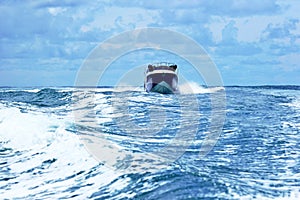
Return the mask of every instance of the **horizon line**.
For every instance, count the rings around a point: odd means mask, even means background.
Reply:
[[[42,85],[38,86],[0,86],[0,88],[40,88],[44,87],[45,88],[51,88],[60,87],[67,88],[65,87],[78,88],[101,88],[105,87],[109,88],[118,87],[144,87],[141,85],[117,85],[119,86],[111,85],[106,85],[90,86],[86,85],[86,86],[65,85],[56,85],[58,86],[52,85]],[[297,86],[295,87],[300,87],[300,85],[292,84],[271,84],[253,85],[240,85],[236,84],[228,85],[210,86],[199,84],[199,86],[208,87],[292,87]]]

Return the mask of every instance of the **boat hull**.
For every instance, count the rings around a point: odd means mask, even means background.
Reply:
[[[173,94],[175,92],[169,84],[163,81],[157,84],[152,88],[151,89],[150,91],[153,92],[155,92],[163,94]]]

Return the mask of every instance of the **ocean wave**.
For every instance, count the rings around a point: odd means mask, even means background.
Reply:
[[[273,89],[264,90],[244,87],[207,88],[191,83],[186,87],[194,89],[183,95],[164,95],[153,93],[148,93],[130,88],[124,91],[115,92],[113,87],[97,88],[39,88],[6,90],[2,88],[0,94],[0,196],[4,199],[62,199],[66,198],[85,199],[167,199],[205,198],[220,199],[296,199],[300,197],[299,184],[300,170],[299,155],[300,147],[299,128],[300,112],[298,106],[300,95],[293,89]],[[204,139],[210,135],[212,109],[210,95],[220,90],[226,92],[226,117],[221,134],[212,150],[203,158],[199,157],[200,149]],[[83,139],[92,139],[98,138],[102,146],[93,146],[105,159],[98,158]],[[112,154],[110,143],[116,146],[119,154]],[[105,156],[118,164],[111,166],[106,163]],[[183,133],[180,140],[176,139],[180,129]],[[198,103],[190,100],[195,96]],[[173,160],[174,152],[179,153]],[[163,154],[159,154],[165,149],[169,149]],[[169,158],[172,162],[164,163]],[[117,156],[128,155],[123,158]]]
[[[20,90],[12,91],[14,90],[4,91],[0,92],[0,100],[1,102],[12,103],[24,103],[29,104],[40,107],[56,107],[65,105],[69,103],[71,99],[71,92],[60,92],[55,89],[49,88],[44,88],[42,89],[34,89],[34,91],[30,90]]]

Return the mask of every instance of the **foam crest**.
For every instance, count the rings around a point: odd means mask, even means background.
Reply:
[[[17,108],[8,108],[2,107],[0,110],[0,141],[6,144],[4,146],[10,147],[14,149],[21,150],[31,149],[35,147],[40,145],[44,146],[55,137],[53,129],[58,126],[58,120],[50,116],[48,116],[42,113],[23,113]]]

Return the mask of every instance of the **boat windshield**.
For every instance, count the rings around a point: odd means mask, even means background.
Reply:
[[[151,71],[149,72],[156,70],[169,70],[176,71],[177,67],[177,65],[173,63],[162,62],[160,63],[149,64],[148,67],[147,71]]]

